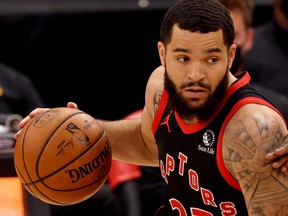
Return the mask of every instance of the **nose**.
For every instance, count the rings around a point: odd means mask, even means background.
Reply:
[[[201,64],[198,62],[194,62],[189,66],[189,70],[187,76],[188,78],[196,82],[204,79],[205,74],[201,71]]]

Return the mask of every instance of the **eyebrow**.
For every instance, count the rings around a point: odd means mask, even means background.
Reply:
[[[215,52],[222,53],[222,50],[221,49],[216,47],[217,48],[210,48],[204,51],[207,53],[211,53]]]
[[[222,50],[220,48],[214,47],[216,48],[210,48],[206,50],[205,49],[205,53],[209,54],[210,53],[216,52],[218,53],[222,53]],[[184,48],[178,48],[180,47],[173,49],[173,52],[179,52],[190,53],[192,52],[188,49]]]
[[[191,51],[189,49],[177,47],[172,50],[174,52],[178,52],[191,53]]]

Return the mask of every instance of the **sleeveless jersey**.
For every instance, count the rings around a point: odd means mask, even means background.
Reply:
[[[161,174],[165,182],[165,204],[162,209],[165,213],[162,215],[177,216],[208,216],[212,215],[216,216],[220,215],[231,216],[235,215],[244,216],[248,215],[243,194],[238,182],[229,172],[225,166],[222,155],[222,138],[224,129],[228,121],[239,108],[248,103],[256,103],[265,105],[270,107],[276,111],[281,115],[249,82],[251,78],[246,71],[237,81],[230,86],[223,100],[218,109],[206,123],[196,123],[188,126],[184,121],[170,105],[168,93],[164,90],[162,96],[159,106],[152,125],[152,130],[158,146],[160,168]]]

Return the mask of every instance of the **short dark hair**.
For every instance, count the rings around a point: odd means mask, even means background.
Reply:
[[[160,30],[160,39],[164,44],[166,46],[170,43],[172,35],[172,29],[175,24],[182,30],[189,30],[190,32],[194,32],[198,31],[202,33],[214,32],[222,29],[223,33],[224,44],[229,48],[232,44],[235,36],[233,22],[229,12],[218,0],[177,0],[175,4],[167,11],[162,22]]]

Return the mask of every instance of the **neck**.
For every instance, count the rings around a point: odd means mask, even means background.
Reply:
[[[199,122],[198,121],[197,117],[194,117],[187,119],[188,118],[184,119],[184,120],[186,124],[191,125],[197,123],[195,122]]]

